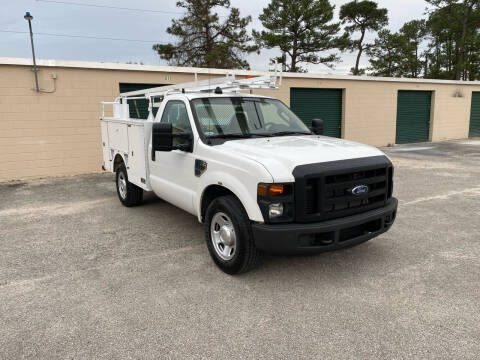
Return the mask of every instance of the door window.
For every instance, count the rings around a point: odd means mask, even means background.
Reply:
[[[170,100],[166,105],[164,111],[162,115],[161,122],[166,123],[172,123],[172,130],[173,134],[192,134],[192,131],[187,111],[186,106],[184,102],[179,100]],[[188,143],[188,139],[173,137],[173,145],[184,145]]]

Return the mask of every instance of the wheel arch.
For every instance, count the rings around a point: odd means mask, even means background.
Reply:
[[[202,188],[201,194],[198,200],[197,206],[198,220],[203,223],[206,211],[209,205],[215,198],[227,195],[233,195],[237,198],[244,208],[250,220],[254,221],[263,222],[263,218],[255,198],[254,200],[249,197],[247,188],[240,184],[233,182],[219,182],[206,184]]]
[[[117,153],[115,156],[113,164],[113,172],[116,172],[118,168],[119,167],[120,167],[122,163],[126,165],[126,163],[123,157],[120,153]]]
[[[221,185],[215,184],[211,184],[206,187],[202,193],[200,203],[199,219],[202,223],[205,217],[206,211],[211,202],[217,198],[221,196],[232,195],[238,198],[232,191],[225,187]]]

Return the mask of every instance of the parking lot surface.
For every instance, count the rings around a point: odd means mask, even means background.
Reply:
[[[310,257],[266,257],[257,269],[237,277],[229,276],[216,269],[205,247],[202,225],[195,218],[153,196],[147,196],[144,206],[126,209],[118,202],[112,173],[0,184],[0,359],[36,358],[55,359],[173,358],[242,359],[318,358],[322,359],[451,358],[480,359],[480,139],[434,144],[411,145],[385,149],[395,165],[395,195],[400,201],[397,221],[389,232],[357,247]]]

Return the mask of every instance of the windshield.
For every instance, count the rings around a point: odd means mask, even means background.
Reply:
[[[286,106],[281,101],[273,99],[238,97],[234,97],[230,98],[224,97],[201,98],[192,100],[193,108],[202,132],[207,138],[234,137],[269,136],[277,136],[293,134],[312,134],[306,125]]]

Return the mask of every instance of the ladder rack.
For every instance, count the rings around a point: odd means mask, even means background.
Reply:
[[[211,92],[219,88],[224,92],[239,92],[240,90],[259,89],[278,89],[277,82],[277,78],[279,78],[279,85],[281,85],[282,76],[278,77],[276,72],[273,76],[268,75],[242,79],[236,79],[234,74],[223,77],[178,84],[151,88],[147,89],[121,93],[120,97],[125,99],[140,98],[150,99],[156,97],[161,97],[171,93],[179,93],[177,92],[188,93]]]
[[[149,118],[153,118],[152,107],[159,107],[160,103],[155,102],[155,98],[162,98],[166,95],[173,93],[210,93],[216,91],[219,87],[222,93],[225,92],[237,93],[242,90],[263,89],[268,89],[272,90],[277,89],[281,85],[282,79],[282,73],[275,70],[274,75],[269,75],[240,79],[236,79],[234,74],[228,75],[224,77],[184,83],[134,91],[121,93],[119,97],[116,98],[114,102],[101,102],[102,108],[102,118],[105,118],[105,105],[113,105],[113,119],[129,119],[129,105],[127,100],[144,99],[148,100],[148,106]],[[197,73],[194,78],[197,79]]]

